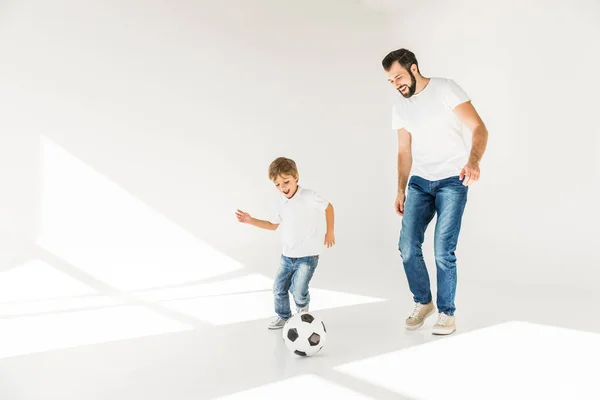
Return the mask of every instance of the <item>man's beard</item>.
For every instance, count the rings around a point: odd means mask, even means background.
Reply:
[[[409,98],[413,96],[416,90],[416,79],[413,73],[409,69],[409,74],[411,78],[411,82],[410,85],[407,85],[408,90],[407,94],[402,93],[401,88],[398,89],[399,93],[405,98]]]

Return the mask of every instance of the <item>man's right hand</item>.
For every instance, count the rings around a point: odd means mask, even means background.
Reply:
[[[401,216],[405,215],[404,214],[404,208],[406,197],[404,191],[399,191],[395,202],[395,209],[397,214]]]

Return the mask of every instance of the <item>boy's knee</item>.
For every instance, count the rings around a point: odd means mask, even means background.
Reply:
[[[301,295],[300,291],[296,288],[292,288],[290,291],[294,299],[296,299],[300,297]]]
[[[305,292],[307,293],[292,292],[293,300],[294,298],[294,303],[298,306],[303,306],[307,304],[310,297],[308,291]]]
[[[299,286],[291,288],[291,292],[293,297],[301,302],[307,297],[308,297],[308,288],[306,287],[297,287]]]
[[[272,290],[273,294],[278,297],[282,297],[287,295],[288,289],[280,285],[274,284]]]

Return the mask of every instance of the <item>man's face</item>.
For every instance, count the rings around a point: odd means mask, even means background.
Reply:
[[[388,80],[395,88],[400,94],[406,98],[410,98],[415,93],[416,87],[416,79],[411,70],[407,70],[396,61],[392,65],[389,71],[387,71]]]

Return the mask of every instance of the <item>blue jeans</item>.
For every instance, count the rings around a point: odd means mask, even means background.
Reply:
[[[399,242],[399,249],[410,289],[417,303],[426,304],[432,301],[429,277],[424,260],[422,250],[422,245],[426,229],[437,211],[437,219],[434,237],[434,250],[437,273],[437,307],[439,312],[450,316],[454,315],[455,309],[454,303],[457,283],[456,258],[455,254],[464,210],[467,200],[468,187],[463,185],[458,176],[436,181],[430,181],[413,175],[409,181]]]
[[[309,287],[309,283],[313,275],[318,263],[319,255],[296,258],[290,258],[282,255],[279,268],[274,281],[273,287],[275,311],[279,318],[287,321],[291,316],[289,293],[291,291],[296,307],[301,308],[308,306],[310,300]]]

